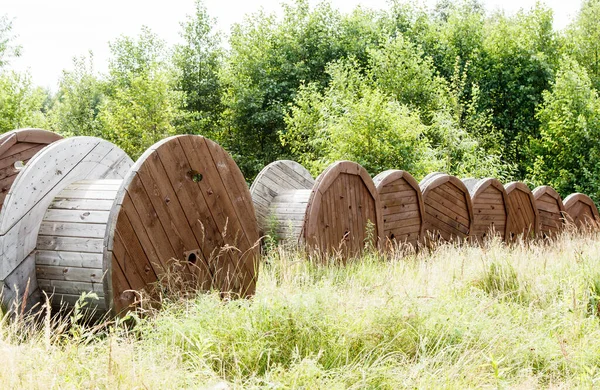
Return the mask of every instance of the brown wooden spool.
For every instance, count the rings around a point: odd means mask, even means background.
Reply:
[[[422,193],[425,212],[425,231],[429,239],[435,240],[440,239],[447,241],[462,240],[468,237],[472,228],[473,220],[473,209],[469,192],[463,182],[456,177],[442,173],[435,172],[428,175],[421,181],[420,186]]]
[[[424,223],[424,213],[425,215],[421,190],[417,181],[408,172],[401,170],[387,170],[374,177],[373,180],[379,194],[382,209],[383,227],[383,234],[386,240],[394,241],[400,243],[406,243],[415,246],[419,243],[422,234]]]
[[[368,224],[372,224],[372,245],[376,246],[383,233],[383,221],[379,196],[372,180],[367,171],[357,163],[348,161],[339,161],[331,165],[317,178],[308,202],[304,224],[303,235],[305,241],[309,247],[324,255],[329,255],[334,253],[341,254],[343,260],[360,254],[368,242]]]
[[[19,172],[20,167],[24,166],[33,156],[49,144],[61,139],[63,137],[53,132],[40,129],[27,128],[14,130],[0,135],[0,212],[2,208],[4,200]]]
[[[550,186],[539,186],[533,190],[533,195],[535,199],[540,221],[540,233],[544,237],[555,237],[563,228],[565,221],[565,209],[560,195]]]
[[[509,216],[508,207],[508,197],[505,189],[501,182],[493,178],[478,179],[464,179],[463,181],[470,193],[473,209],[473,226],[470,233],[472,239],[482,242],[493,232],[499,235],[504,241],[508,231],[508,220]]]
[[[563,203],[567,214],[567,218],[579,228],[583,230],[597,230],[600,224],[600,215],[596,206],[592,199],[587,195],[580,193],[575,193],[566,197]]]
[[[43,291],[53,295],[52,303],[72,305],[83,292],[94,291],[102,298],[100,302],[90,302],[97,311],[111,310],[116,314],[128,309],[138,297],[135,291],[157,292],[151,285],[164,288],[166,284],[157,283],[170,274],[179,280],[193,281],[198,289],[218,289],[226,297],[244,297],[254,294],[258,265],[258,231],[254,210],[245,180],[232,158],[217,144],[200,136],[187,135],[168,138],[149,148],[135,164],[117,147],[105,141],[89,137],[75,137],[55,143],[36,156],[19,176],[19,188],[35,187],[34,195],[25,194],[25,205],[32,204],[30,211],[21,211],[16,192],[12,196],[11,210],[15,217],[3,217],[2,226],[13,226],[0,241],[6,254],[23,263],[16,268],[20,277],[15,290],[23,291],[28,278]],[[19,238],[32,243],[32,251],[18,249]],[[33,277],[18,270],[27,269],[31,259],[35,265]]]
[[[525,239],[531,239],[535,237],[539,234],[540,225],[539,220],[539,215],[534,196],[532,192],[527,185],[521,182],[512,182],[505,185],[508,198],[509,224],[509,231],[507,240],[514,241],[521,237]]]

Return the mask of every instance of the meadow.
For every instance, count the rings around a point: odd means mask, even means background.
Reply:
[[[600,378],[600,234],[566,232],[554,240],[508,246],[494,239],[481,246],[444,244],[418,254],[401,248],[385,255],[372,251],[342,267],[332,261],[325,265],[300,251],[276,247],[269,251],[261,266],[255,298],[225,302],[215,293],[196,293],[192,297],[164,296],[161,308],[131,314],[128,319],[84,323],[79,309],[60,316],[42,307],[37,322],[25,316],[5,316],[0,324],[1,388],[125,388],[201,388],[212,389],[257,388],[328,388],[555,388],[596,387]]]

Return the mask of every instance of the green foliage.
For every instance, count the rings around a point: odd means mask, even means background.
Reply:
[[[428,163],[429,152],[426,140],[422,137],[427,127],[421,123],[418,115],[405,105],[401,104],[375,87],[368,77],[358,73],[352,63],[333,63],[328,70],[332,80],[328,89],[322,95],[314,84],[301,88],[295,104],[286,118],[287,132],[281,132],[282,141],[302,164],[316,175],[332,162],[343,159],[355,161],[364,166],[370,173],[375,174],[385,169],[398,168],[407,169],[415,174],[424,176],[429,168]]]
[[[600,27],[600,1],[596,0],[583,0],[580,11],[574,21],[568,28],[566,32],[567,39],[565,41],[566,47],[566,51],[586,69],[595,89],[600,88]]]
[[[575,191],[583,192],[600,201],[600,146],[597,142],[600,138],[600,100],[585,69],[574,60],[564,56],[551,90],[544,93],[544,100],[537,114],[540,124],[541,139],[534,141],[533,149],[536,155],[535,164],[531,172],[532,181],[538,184],[550,184],[564,196]]]
[[[219,138],[218,129],[220,117],[223,110],[222,100],[222,89],[219,74],[222,65],[223,51],[220,46],[220,37],[213,32],[215,22],[208,14],[201,0],[197,0],[195,14],[191,16],[182,25],[181,35],[184,40],[185,44],[176,45],[173,56],[173,61],[177,74],[176,89],[183,92],[184,96],[183,108],[184,114],[176,124],[179,133],[199,134],[214,138]]]
[[[94,74],[93,65],[93,56],[90,52],[89,58],[75,58],[73,62],[74,70],[64,72],[59,84],[59,89],[54,99],[54,103],[49,114],[49,125],[52,130],[59,132],[66,136],[91,136],[102,137],[104,133],[102,124],[98,116],[104,99],[104,86],[101,80]]]
[[[14,37],[12,34],[12,22],[7,15],[0,15],[0,69],[7,65],[12,57],[20,56],[21,47],[17,45],[16,46],[12,44]]]
[[[0,72],[0,133],[23,127],[45,127],[44,104],[48,94],[40,88],[32,85],[30,76],[26,73],[21,74],[10,71]]]
[[[179,109],[183,100],[182,93],[174,90],[174,73],[164,58],[166,54],[164,44],[148,28],[143,28],[138,40],[123,36],[111,44],[111,53],[106,98],[100,109],[99,118],[106,138],[119,146],[135,159],[152,144],[177,132],[174,123],[180,114]]]

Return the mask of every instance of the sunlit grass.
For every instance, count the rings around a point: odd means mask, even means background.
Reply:
[[[374,253],[343,266],[320,266],[301,253],[280,249],[271,251],[261,270],[255,299],[224,303],[215,292],[190,299],[166,299],[161,310],[136,321],[134,328],[112,323],[95,330],[91,326],[67,327],[76,318],[48,318],[28,327],[27,321],[4,321],[0,330],[0,349],[3,365],[0,375],[1,388],[170,388],[175,387],[216,388],[311,388],[488,387],[594,387],[600,379],[600,235],[575,235],[565,234],[555,241],[509,247],[495,240],[482,247],[443,245],[429,253],[409,254],[395,253],[384,257]]]

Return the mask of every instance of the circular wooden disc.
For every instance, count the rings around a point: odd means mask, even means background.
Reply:
[[[37,153],[47,145],[63,138],[61,136],[52,132],[40,129],[18,129],[0,135],[0,212],[2,209],[4,200],[19,172],[15,164],[25,164]]]
[[[310,172],[299,163],[289,160],[280,160],[271,163],[261,170],[252,184],[250,188],[250,192],[255,209],[260,232],[263,234],[268,230],[269,208],[274,198],[283,191],[289,190],[306,189],[312,189],[315,182]]]
[[[420,186],[422,192],[425,214],[425,229],[427,233],[435,238],[441,238],[447,241],[455,239],[463,239],[468,237],[472,227],[473,215],[473,210],[470,196],[468,191],[463,182],[454,176],[441,173],[435,173],[427,176],[421,181]]]
[[[379,174],[373,178],[374,183],[379,194],[382,210],[382,214],[385,238],[400,242],[405,242],[413,245],[417,245],[422,234],[424,214],[424,209],[422,195],[418,182],[408,172],[401,170],[387,170]]]
[[[248,187],[240,170],[228,153],[216,143],[201,136],[182,135],[168,138],[150,147],[140,158],[128,173],[118,194],[109,218],[104,252],[105,290],[106,306],[116,314],[130,307],[137,297],[130,290],[152,290],[149,285],[172,273],[174,267],[182,271],[177,274],[185,278],[196,275],[197,287],[206,290],[214,288],[232,296],[249,296],[254,294],[259,262],[259,236],[255,213]]]
[[[560,195],[551,186],[539,186],[533,190],[533,195],[535,199],[540,221],[540,232],[544,235],[549,237],[554,236],[562,229],[565,221],[564,217],[565,209]]]
[[[485,239],[492,229],[499,234],[505,239],[508,229],[508,219],[509,215],[508,208],[508,197],[505,189],[501,182],[493,178],[485,178],[480,180],[474,179],[464,179],[463,181],[471,196],[474,217],[473,224],[470,235],[481,242]]]
[[[4,296],[12,300],[17,289],[22,295],[29,279],[31,284],[29,288],[30,294],[36,290],[35,265],[35,251],[40,224],[51,202],[67,186],[77,181],[103,179],[121,179],[134,162],[120,149],[106,140],[90,137],[75,137],[56,141],[39,152],[21,169],[4,201],[4,207],[0,216],[0,280],[4,280]]]
[[[383,222],[378,193],[371,178],[365,169],[357,163],[346,161],[340,161],[331,165],[317,178],[309,199],[304,226],[304,238],[307,245],[323,254],[340,253],[344,260],[352,256],[358,255],[363,249],[369,232],[367,228],[369,221],[374,225],[373,240],[377,241],[383,233]]]
[[[537,210],[535,199],[532,192],[527,185],[521,182],[512,182],[505,185],[508,198],[509,224],[508,240],[515,240],[520,235],[524,235],[524,238],[532,238],[538,235],[540,227],[538,208]]]
[[[596,206],[591,198],[587,195],[580,193],[575,193],[566,197],[563,203],[567,214],[571,222],[576,224],[580,228],[590,228],[597,229],[600,223],[600,215]]]

